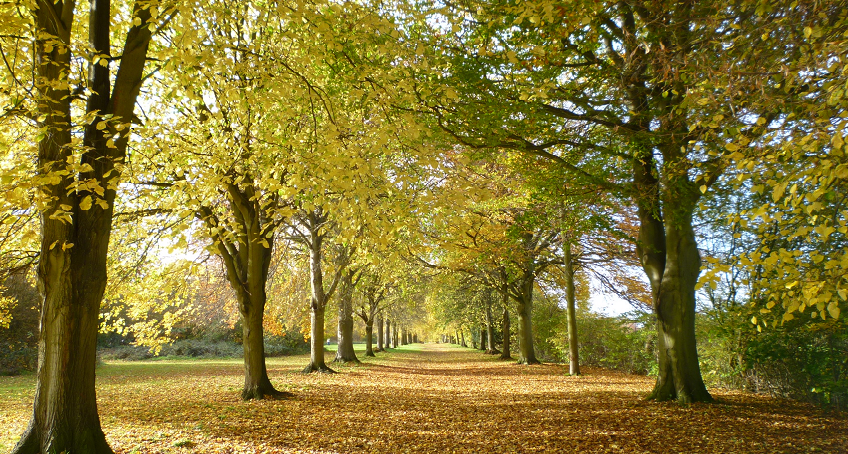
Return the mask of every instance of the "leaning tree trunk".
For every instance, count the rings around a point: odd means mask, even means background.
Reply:
[[[130,27],[111,97],[109,70],[91,60],[88,77],[89,97],[85,112],[92,114],[84,133],[81,160],[75,161],[73,153],[81,150],[71,143],[71,97],[67,83],[72,55],[71,37],[75,3],[37,1],[32,11],[36,27],[36,39],[33,50],[36,60],[39,124],[43,136],[38,142],[38,170],[44,182],[41,188],[47,205],[41,214],[41,247],[37,276],[42,296],[35,395],[31,420],[12,452],[16,454],[64,452],[77,453],[112,453],[100,426],[95,391],[96,339],[99,326],[99,311],[107,280],[107,259],[114,203],[120,169],[114,165],[123,163],[129,137],[129,124],[140,88],[151,33],[147,23],[150,19],[149,10],[133,5],[133,17],[141,18],[141,25]],[[88,31],[92,53],[111,56],[110,4],[109,0],[95,0],[90,3]],[[70,163],[91,166],[91,170],[79,170],[79,180],[95,185],[70,191],[76,182],[74,173],[61,175]],[[82,208],[84,201],[106,201],[105,209],[97,204]],[[109,114],[113,116],[107,127],[96,128]],[[115,122],[125,122],[120,132]],[[69,220],[56,215],[64,211]],[[111,147],[109,137],[117,137]]]
[[[365,356],[372,357],[376,356],[373,349],[373,318],[365,323],[366,327],[366,347]]]
[[[510,351],[511,348],[510,343],[510,318],[508,309],[506,303],[507,296],[504,292],[504,307],[503,311],[502,332],[502,351],[500,357],[502,359],[512,359]]]
[[[521,294],[521,299],[518,303],[518,337],[519,351],[518,364],[540,364],[540,361],[536,358],[534,344],[534,339],[532,325],[533,285],[535,280],[531,278],[525,278],[522,283]]]
[[[576,317],[576,300],[574,278],[573,260],[570,243],[566,240],[564,245],[565,265],[565,276],[567,309],[568,337],[569,349],[569,369],[571,375],[580,375],[579,360],[578,341]]]
[[[377,319],[377,325],[376,329],[377,333],[377,348],[375,351],[379,352],[384,350],[383,316],[382,316]]]
[[[353,288],[353,273],[345,272],[341,279],[339,292],[338,335],[338,347],[334,361],[340,363],[353,362],[358,363],[360,362],[356,356],[353,345],[353,327],[354,323],[352,306]],[[371,356],[373,356],[372,350]]]

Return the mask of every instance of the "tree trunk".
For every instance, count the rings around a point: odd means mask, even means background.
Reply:
[[[518,335],[519,353],[518,364],[540,364],[540,361],[536,358],[534,344],[534,339],[532,325],[533,285],[535,280],[531,278],[525,278],[522,283],[521,294],[521,299],[518,304]]]
[[[508,309],[506,304],[508,297],[506,293],[503,294],[504,304],[503,312],[502,331],[502,351],[500,357],[502,359],[512,359],[510,349],[511,349],[510,342],[510,318]]]
[[[383,318],[382,316],[377,319],[377,347],[376,351],[384,351],[384,343],[383,322]]]
[[[49,452],[112,453],[100,426],[95,388],[96,339],[99,326],[99,310],[107,281],[106,267],[115,195],[120,169],[114,165],[123,163],[130,131],[128,126],[119,133],[115,127],[119,121],[129,124],[142,81],[142,74],[150,39],[149,12],[134,4],[133,13],[144,25],[130,27],[111,97],[109,69],[91,61],[87,87],[92,91],[85,110],[93,115],[82,139],[85,148],[79,161],[74,161],[71,133],[71,98],[67,83],[72,55],[71,36],[75,3],[38,1],[32,11],[36,26],[35,57],[40,97],[38,107],[43,138],[38,141],[38,171],[46,182],[38,188],[46,195],[47,206],[41,213],[41,245],[37,276],[42,296],[36,390],[31,421],[12,452],[18,454]],[[93,53],[110,56],[110,1],[96,0],[90,3],[88,32]],[[96,191],[89,189],[69,191],[78,176],[73,174],[56,175],[70,163],[90,164],[92,171],[80,171],[78,178],[97,184],[108,207],[90,206],[87,210],[80,207],[83,199],[97,197]],[[115,118],[106,128],[96,129],[107,113]],[[69,212],[70,222],[54,217],[56,212]],[[111,148],[106,141],[115,134],[120,134]]]
[[[242,393],[242,399],[246,400],[255,399],[261,399],[267,396],[277,398],[290,396],[293,394],[276,390],[271,383],[268,376],[265,359],[263,322],[264,302],[260,303],[256,302],[248,311],[242,311],[244,366],[245,374],[244,387]],[[262,296],[264,300],[264,291]]]
[[[376,356],[373,350],[373,320],[366,322],[366,349],[365,356],[372,357]]]
[[[397,325],[397,323],[394,324],[392,335],[392,342],[393,348],[398,348],[399,344],[399,329]]]
[[[309,244],[310,256],[311,298],[310,306],[311,314],[310,363],[304,368],[303,373],[317,372],[330,373],[336,373],[326,365],[324,357],[324,343],[325,333],[324,327],[327,298],[324,289],[321,261],[323,239],[318,230],[321,223],[313,213],[309,213],[310,240]]]
[[[326,373],[335,373],[335,371],[328,367],[325,362],[324,353],[324,340],[325,336],[324,323],[324,318],[325,312],[324,308],[319,308],[315,305],[313,305],[310,319],[311,323],[310,354],[310,363],[303,369],[303,373],[319,372]]]
[[[338,347],[334,361],[338,363],[354,362],[358,363],[360,362],[356,356],[353,345],[353,327],[354,323],[352,306],[353,288],[353,273],[347,272],[342,277],[338,295],[339,299],[338,328]],[[372,350],[371,356],[373,356]]]
[[[567,307],[568,336],[569,348],[569,369],[571,375],[580,375],[579,360],[578,341],[576,315],[576,300],[574,278],[573,260],[570,242],[564,240],[565,266],[565,276]]]
[[[480,350],[487,351],[487,331],[485,325],[481,325],[480,336]]]
[[[402,345],[406,345],[407,343],[407,332],[405,327],[403,328],[401,328],[400,333],[401,338],[400,339],[400,344]]]
[[[690,216],[666,224],[666,261],[657,302],[656,313],[658,323],[659,371],[657,382],[649,398],[656,400],[674,400],[686,404],[694,402],[713,402],[712,396],[708,392],[701,376],[695,337],[695,289],[700,269],[700,258]]]
[[[485,353],[494,355],[500,353],[496,347],[493,320],[491,308],[491,298],[487,298],[486,313],[485,312],[486,318],[485,331],[487,348]]]
[[[466,348],[468,347],[464,334],[464,330],[460,330],[461,338],[461,346]]]

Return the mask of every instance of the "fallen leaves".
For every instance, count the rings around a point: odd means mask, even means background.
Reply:
[[[98,370],[98,400],[104,430],[116,453],[157,453],[207,452],[216,453],[481,452],[734,452],[757,453],[790,452],[848,452],[848,418],[828,415],[804,404],[742,393],[710,390],[720,403],[688,406],[643,401],[654,382],[649,378],[589,368],[586,375],[569,377],[561,365],[520,366],[454,346],[425,344],[417,351],[398,350],[357,366],[339,366],[339,375],[297,373],[306,357],[268,358],[269,375],[277,388],[296,393],[290,400],[240,401],[241,361],[156,361],[108,364]],[[0,377],[0,433],[12,434],[0,441],[0,449],[8,451],[25,427],[31,410],[33,377]]]

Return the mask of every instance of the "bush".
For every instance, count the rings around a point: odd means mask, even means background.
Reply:
[[[180,339],[168,344],[163,345],[158,357],[223,358],[241,358],[243,354],[243,348],[241,344],[228,340],[195,338],[197,339]],[[266,335],[265,342],[266,357],[300,354],[308,351],[309,347],[300,333],[289,332],[282,336]],[[101,358],[105,360],[126,360],[130,361],[150,359],[155,357],[148,347],[132,345],[119,345],[114,347],[101,348],[99,353]]]
[[[577,320],[580,358],[582,364],[590,366],[598,366],[633,374],[656,374],[657,366],[655,348],[655,330],[649,316],[633,314],[629,316],[610,317],[604,315],[586,312],[579,315]],[[567,355],[568,347],[566,331],[564,331],[561,342],[563,354]]]
[[[16,274],[9,277],[3,284],[2,296],[12,298],[14,302],[10,310],[11,320],[7,329],[0,326],[0,375],[16,375],[24,371],[34,371],[37,366],[37,346],[39,326],[39,307],[41,298],[36,288],[32,286],[24,274]]]
[[[846,410],[848,401],[848,325],[842,320],[809,324],[799,320],[757,332],[746,316],[707,311],[699,316],[698,323],[699,351],[703,376],[708,385],[740,389],[798,399],[836,410]]]

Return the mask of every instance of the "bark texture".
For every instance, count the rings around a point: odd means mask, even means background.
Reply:
[[[130,130],[129,124],[142,81],[143,69],[150,40],[150,30],[145,26],[131,26],[126,38],[122,60],[111,91],[109,69],[96,64],[89,65],[88,87],[91,91],[85,110],[95,115],[83,136],[84,149],[79,161],[75,161],[71,133],[71,98],[67,82],[72,54],[71,39],[76,3],[36,1],[32,11],[38,33],[34,46],[37,78],[39,125],[44,135],[38,143],[38,171],[42,176],[63,170],[68,162],[91,166],[91,170],[79,172],[79,180],[96,182],[98,189],[67,190],[76,184],[74,172],[49,179],[39,188],[50,197],[40,219],[42,235],[37,278],[43,298],[41,305],[37,379],[32,418],[12,452],[16,454],[49,452],[112,453],[102,431],[98,414],[95,387],[96,338],[99,326],[98,314],[107,279],[106,267],[115,195],[113,180],[121,175],[116,165],[124,162]],[[95,0],[90,3],[88,31],[90,47],[95,54],[111,56],[110,1]],[[108,207],[93,206],[83,210],[79,204],[87,197],[105,201]],[[151,16],[136,4],[133,13],[145,23]],[[106,128],[96,129],[107,113],[114,116]],[[54,213],[70,211],[71,219],[59,219]],[[112,147],[107,142],[117,134]],[[116,126],[123,123],[120,133]]]
[[[376,329],[377,333],[377,347],[375,351],[379,352],[384,350],[384,334],[383,329],[384,321],[384,317],[380,316],[377,320],[377,325]]]
[[[541,364],[535,354],[533,330],[532,323],[533,289],[534,279],[524,278],[521,284],[521,298],[518,302],[518,337],[518,345],[519,349],[518,364]]]
[[[353,345],[353,324],[354,324],[352,303],[354,287],[354,273],[350,271],[344,273],[341,279],[339,291],[338,334],[338,348],[333,362],[342,363],[353,362],[358,363],[360,362],[355,353]],[[370,355],[373,356],[373,350]]]

